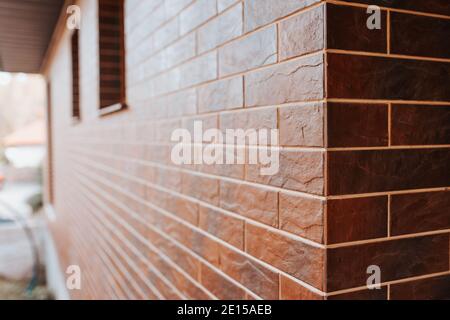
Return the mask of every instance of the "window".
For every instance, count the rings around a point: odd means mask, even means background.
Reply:
[[[100,114],[102,115],[122,110],[126,107],[125,82],[125,59],[124,48],[125,44],[124,39],[124,0],[99,0],[99,54],[100,82],[99,86],[100,92]]]
[[[79,31],[74,29],[71,39],[71,44],[72,66],[72,118],[77,121],[81,119],[80,108],[80,86],[79,84],[80,80],[79,75]]]

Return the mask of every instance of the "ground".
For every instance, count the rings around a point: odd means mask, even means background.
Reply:
[[[21,281],[14,281],[10,280],[0,279],[0,300],[47,300],[52,298],[50,294],[44,285],[37,286],[31,293],[27,292],[28,283]]]

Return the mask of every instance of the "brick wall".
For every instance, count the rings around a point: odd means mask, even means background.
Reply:
[[[99,118],[97,6],[95,0],[78,1],[83,14],[80,34],[80,83],[81,121],[75,125],[71,118],[71,76],[70,35],[67,30],[60,38],[48,72],[52,89],[54,200],[57,217],[51,225],[64,268],[74,263],[83,269],[83,290],[71,292],[73,298],[200,299],[236,299],[437,298],[448,297],[449,277],[449,151],[449,58],[448,36],[450,9],[446,1],[432,1],[425,7],[416,0],[383,8],[383,30],[369,31],[365,26],[366,15],[364,1],[276,0],[125,0],[127,110]],[[174,165],[170,159],[172,131],[177,128],[191,129],[194,120],[203,120],[205,128],[279,128],[280,172],[273,176],[260,176],[258,165]],[[367,265],[380,265],[383,285],[381,290],[365,290]]]
[[[450,89],[450,49],[448,38],[450,31],[450,3],[444,0],[424,1],[349,1],[327,2],[327,131],[328,135],[327,170],[327,290],[332,298],[448,299],[450,294],[449,257],[450,197],[448,187],[450,183]],[[365,285],[367,277],[366,270],[368,265],[378,265],[381,269],[382,290],[364,290],[347,294],[349,289]],[[382,5],[380,31],[364,28],[367,17],[365,4]]]

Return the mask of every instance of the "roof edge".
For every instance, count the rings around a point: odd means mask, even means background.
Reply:
[[[71,5],[77,4],[79,0],[65,0],[65,1],[61,9],[61,11],[53,32],[51,39],[39,69],[39,72],[45,76],[48,72],[49,65],[51,60],[54,55],[58,45],[58,43],[62,36],[65,30],[67,13],[67,8]]]

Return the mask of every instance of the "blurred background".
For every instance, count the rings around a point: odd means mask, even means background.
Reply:
[[[45,122],[46,84],[44,79],[38,75],[0,72],[0,299],[45,299],[50,298],[45,287],[45,271],[42,262],[42,234],[44,225],[42,211],[42,165],[45,154],[45,147],[46,127]]]

